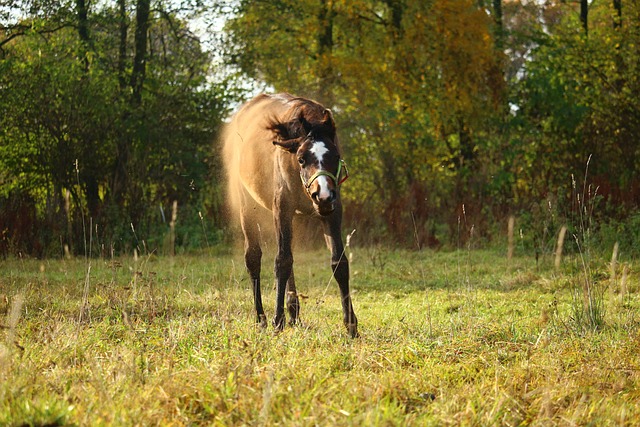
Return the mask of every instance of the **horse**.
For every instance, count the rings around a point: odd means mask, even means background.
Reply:
[[[260,278],[262,253],[260,239],[259,214],[264,209],[270,211],[274,222],[277,247],[274,270],[276,278],[276,303],[273,327],[278,331],[284,330],[285,321],[285,296],[290,325],[295,325],[299,320],[300,304],[294,280],[292,245],[292,223],[294,215],[309,215],[320,219],[326,243],[331,252],[331,269],[340,291],[342,303],[343,321],[349,335],[354,338],[358,336],[357,322],[349,290],[349,263],[345,256],[341,233],[342,209],[340,186],[348,176],[346,165],[341,158],[335,124],[331,110],[312,100],[281,93],[259,95],[242,106],[225,128],[222,138],[224,166],[226,171],[230,206],[239,214],[244,240],[244,262],[251,280],[258,325],[266,328],[267,322],[262,303]]]

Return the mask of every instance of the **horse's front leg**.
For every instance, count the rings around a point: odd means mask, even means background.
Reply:
[[[276,305],[275,316],[273,321],[274,327],[278,330],[283,330],[285,322],[285,315],[284,308],[287,283],[292,275],[293,265],[293,258],[291,246],[292,234],[292,212],[287,208],[286,204],[280,197],[276,197],[273,209],[277,241],[277,253],[275,261],[276,291]]]
[[[353,309],[349,287],[349,264],[344,249],[341,233],[341,208],[339,205],[332,215],[323,221],[325,238],[328,246],[331,251],[331,266],[333,275],[339,286],[341,297],[343,313],[343,322],[349,334],[352,338],[358,337],[357,319]]]

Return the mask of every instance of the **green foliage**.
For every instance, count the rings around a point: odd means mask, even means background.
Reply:
[[[640,207],[640,129],[639,6],[632,1],[616,11],[614,2],[589,2],[586,32],[577,2],[364,0],[158,2],[146,17],[144,0],[120,0],[111,4],[12,0],[0,12],[0,218],[0,253],[57,254],[66,245],[79,254],[87,240],[87,223],[97,225],[103,241],[121,251],[139,245],[130,231],[132,224],[153,244],[163,242],[165,224],[158,220],[157,208],[178,201],[181,211],[202,213],[206,228],[224,230],[224,198],[219,156],[211,147],[222,119],[248,91],[264,88],[315,98],[334,110],[344,153],[352,177],[344,186],[346,224],[372,243],[391,242],[417,248],[495,241],[510,215],[516,215],[525,226],[521,245],[543,255],[552,251],[558,227],[568,223],[571,235],[578,234],[575,181],[582,177],[588,159],[592,199],[599,199],[592,236],[605,224],[611,224],[597,240],[623,241],[621,236],[607,237],[606,232],[625,228]],[[225,21],[224,31],[209,27],[217,52],[206,52],[186,23],[190,17]]]
[[[516,183],[517,194],[539,199],[554,189],[563,189],[565,200],[570,197],[571,190],[567,185],[571,176],[579,176],[586,161],[591,156],[591,176],[601,195],[610,201],[610,206],[623,206],[634,209],[638,206],[638,192],[633,182],[638,182],[637,152],[639,145],[631,133],[637,132],[639,111],[637,102],[626,95],[638,83],[637,66],[628,61],[636,61],[638,37],[637,5],[627,4],[625,12],[628,19],[622,27],[613,25],[612,2],[594,4],[590,6],[590,27],[588,37],[583,34],[570,6],[554,6],[555,12],[552,29],[539,38],[539,43],[531,52],[531,57],[523,69],[523,76],[515,82],[512,101],[518,108],[514,118],[516,125],[513,129],[526,163]],[[616,210],[608,210],[607,214],[615,214]]]
[[[585,35],[574,4],[563,2],[509,2],[497,9],[478,2],[464,1],[425,2],[375,1],[368,0],[353,2],[332,1],[316,2],[241,2],[225,28],[228,34],[226,58],[248,77],[274,88],[320,99],[335,109],[344,149],[354,177],[342,192],[348,200],[347,219],[373,239],[382,236],[414,245],[454,242],[459,236],[458,223],[472,224],[482,236],[511,212],[525,213],[553,196],[566,214],[572,210],[572,177],[580,176],[590,155],[594,186],[607,202],[605,215],[622,214],[611,206],[638,207],[637,133],[638,104],[630,94],[637,90],[638,26],[636,5],[625,5],[621,25],[614,25],[612,2],[597,2],[589,6],[589,36]]]
[[[0,119],[0,194],[2,210],[0,253],[26,251],[38,255],[59,253],[65,245],[79,254],[93,232],[101,236],[102,242],[118,251],[135,246],[133,234],[119,231],[134,226],[142,230],[154,229],[151,212],[177,201],[181,207],[203,212],[206,220],[220,215],[219,191],[205,191],[206,187],[221,188],[216,170],[219,163],[211,145],[232,96],[226,89],[226,82],[209,82],[211,58],[181,20],[167,9],[150,16],[142,70],[131,62],[135,52],[133,20],[107,5],[93,5],[88,16],[88,35],[82,35],[74,25],[83,19],[80,13],[68,5],[59,9],[67,14],[37,18],[7,27],[0,65],[0,107],[4,113]],[[30,218],[32,222],[16,229],[9,223],[22,210],[36,211]],[[48,230],[38,237],[36,246],[27,243],[30,236],[25,229]],[[144,82],[137,100],[136,81]]]
[[[623,221],[612,219],[601,223],[598,228],[596,238],[598,250],[602,253],[607,253],[611,251],[616,242],[619,244],[621,253],[625,256],[632,257],[636,254],[640,253],[640,213],[633,213],[627,220]]]

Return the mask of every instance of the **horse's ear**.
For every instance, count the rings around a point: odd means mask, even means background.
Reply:
[[[329,126],[333,128],[335,128],[335,123],[333,117],[333,115],[330,109],[325,109],[323,113],[323,124]]]
[[[298,139],[288,139],[290,140],[282,141],[273,140],[273,145],[277,146],[288,152],[292,153],[296,153],[300,145],[300,140]]]

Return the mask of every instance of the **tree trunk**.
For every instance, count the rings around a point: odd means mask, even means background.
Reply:
[[[88,78],[89,64],[88,52],[90,48],[91,44],[89,29],[87,0],[76,0],[77,19],[78,23],[77,25],[78,35],[81,42],[81,56],[86,78]],[[99,187],[98,180],[91,168],[89,168],[77,177],[82,180],[84,187],[84,193],[91,218],[96,218],[98,213],[100,200],[99,193]],[[85,134],[82,141],[85,146],[90,147],[95,146],[95,141],[92,137]],[[82,209],[81,205],[78,200],[79,205],[79,209]]]
[[[461,114],[458,120],[458,133],[460,148],[460,167],[465,166],[469,167],[473,161],[475,156],[475,145],[469,129],[465,122],[465,118]]]
[[[398,0],[387,0],[386,3],[389,8],[391,12],[391,19],[393,34],[396,40],[400,39],[403,33],[402,22],[404,11],[404,6],[402,1]]]
[[[580,0],[580,19],[585,35],[588,35],[588,0]]]
[[[80,40],[84,43],[88,45],[89,43],[89,33],[88,16],[88,12],[87,5],[85,0],[76,0],[76,4],[78,24],[78,32]]]
[[[85,73],[87,73],[89,69],[89,64],[88,51],[90,44],[88,17],[88,10],[86,0],[76,0],[77,28],[80,41],[81,42],[79,56],[81,59]]]
[[[622,6],[621,1],[623,0],[613,0],[613,5],[615,12],[615,14],[613,24],[614,29],[620,28],[622,23]]]
[[[317,54],[319,65],[318,100],[330,109],[334,102],[332,89],[333,83],[332,52],[333,54],[333,23],[334,13],[332,0],[321,0],[321,8],[318,17],[319,21],[318,46],[318,50]]]
[[[496,49],[501,52],[503,49],[504,44],[503,21],[502,0],[493,0],[493,9],[495,29],[495,41]]]
[[[99,184],[97,178],[93,174],[89,174],[85,179],[85,195],[87,203],[87,207],[91,218],[97,219],[99,214],[100,203]]]
[[[125,194],[129,191],[129,169],[133,140],[128,129],[131,125],[130,120],[139,116],[142,100],[143,86],[146,74],[147,40],[149,27],[150,9],[150,0],[138,0],[136,4],[136,25],[134,43],[134,60],[130,80],[131,96],[129,100],[129,110],[124,113],[124,120],[125,132],[120,137],[117,146],[116,160],[112,185],[112,198],[117,205],[122,206],[125,198]],[[124,64],[123,55],[126,51],[126,19],[124,7],[124,0],[119,0],[121,18],[120,29],[120,54]],[[124,79],[124,66],[121,70]]]
[[[118,62],[117,66],[118,70],[118,75],[120,90],[124,92],[126,85],[126,77],[125,73],[126,67],[127,42],[128,24],[126,10],[126,0],[118,0],[119,18],[119,47]]]
[[[142,89],[145,77],[146,69],[147,45],[147,41],[149,25],[150,7],[150,0],[138,0],[136,8],[135,52],[131,78],[132,97],[131,102],[132,106],[137,107],[141,104],[142,96]]]

